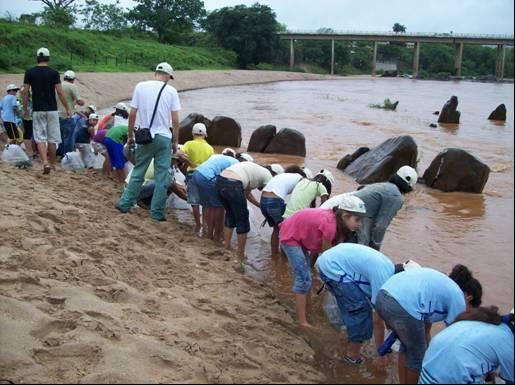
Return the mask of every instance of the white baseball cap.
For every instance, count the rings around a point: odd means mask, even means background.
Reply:
[[[90,114],[88,119],[91,120],[99,120],[99,115],[95,113],[91,113],[93,114]]]
[[[20,88],[14,84],[10,84],[6,87],[6,91],[8,92],[16,90],[19,90]]]
[[[37,54],[38,57],[50,57],[50,53],[48,49],[44,47],[38,49]]]
[[[303,170],[306,176],[306,178],[311,179],[313,178],[313,174],[311,170],[309,168],[305,167],[301,170]]]
[[[412,188],[416,185],[418,180],[418,176],[417,171],[413,168],[409,166],[403,166],[398,170],[397,175],[403,180]]]
[[[95,105],[91,104],[92,105],[88,105],[88,108],[94,112],[92,113],[96,113],[97,109]]]
[[[74,80],[76,77],[76,75],[74,71],[70,70],[69,70],[64,73],[64,79]]]
[[[322,175],[326,177],[333,186],[335,182],[335,179],[333,175],[329,170],[323,169],[323,171],[322,169],[318,175]]]
[[[285,171],[283,167],[279,164],[273,164],[269,166],[276,175],[283,174],[284,174]]]
[[[197,123],[193,126],[192,131],[193,135],[200,135],[208,137],[207,136],[207,129],[204,123]]]
[[[158,64],[156,68],[156,71],[167,73],[173,80],[174,78],[174,73],[173,69],[171,65],[165,62]]]
[[[115,108],[120,110],[128,112],[129,109],[128,108],[126,104],[121,102],[117,104]]]
[[[250,162],[254,162],[254,158],[250,155],[247,153],[242,153],[241,152],[240,157],[246,161]]]
[[[236,156],[236,151],[231,148],[226,148],[222,151],[222,155],[226,155],[234,157]]]
[[[341,210],[343,210],[359,216],[365,216],[366,210],[365,203],[359,198],[355,196],[348,194],[344,194],[341,199],[341,201],[338,207]]]
[[[405,272],[406,271],[414,270],[422,268],[422,266],[416,262],[412,260],[408,260],[408,261],[402,264]]]

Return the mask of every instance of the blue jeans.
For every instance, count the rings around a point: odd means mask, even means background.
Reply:
[[[250,232],[250,223],[248,206],[243,183],[240,181],[229,179],[219,176],[216,183],[219,197],[226,211],[225,222],[225,227],[231,229],[236,228],[237,234],[246,234]]]
[[[365,293],[354,283],[341,282],[333,281],[320,272],[320,279],[324,282],[335,297],[340,311],[341,318],[346,327],[349,341],[355,343],[361,343],[371,339],[373,335],[373,319],[372,308],[369,300]]]
[[[200,188],[196,182],[197,181],[193,178],[194,174],[189,174],[186,179],[187,191],[188,203],[193,206],[200,206],[201,202],[200,193]]]
[[[385,322],[388,328],[396,332],[401,343],[401,347],[400,351],[405,353],[407,359],[406,364],[406,368],[421,371],[423,360],[427,346],[425,335],[425,322],[414,318],[385,290],[380,290],[377,297],[375,308],[379,315]]]
[[[285,244],[281,244],[281,247],[288,259],[291,268],[295,276],[294,281],[293,292],[297,294],[306,294],[310,291],[312,284],[311,267],[309,254],[300,246],[290,246]]]
[[[166,212],[165,212],[167,196],[167,191],[172,181],[171,175],[169,171],[171,164],[172,155],[171,150],[171,139],[158,135],[156,135],[150,144],[142,145],[137,145],[135,156],[136,164],[133,170],[131,178],[119,201],[118,206],[122,211],[128,211],[136,203],[142,188],[145,174],[153,158],[154,159],[155,177],[155,186],[151,204],[151,215],[153,219],[158,220],[166,219]]]
[[[286,209],[286,205],[283,199],[279,198],[263,197],[261,199],[261,211],[268,223],[270,227],[278,227],[284,220],[283,216]]]
[[[62,141],[57,150],[57,154],[61,156],[65,155],[69,152],[73,152],[75,147],[75,123],[74,119],[70,118],[71,119],[65,119],[59,118],[59,121]]]
[[[210,180],[203,175],[197,171],[193,175],[192,180],[196,185],[199,191],[200,204],[205,208],[219,208],[223,207],[223,205],[219,198],[217,189],[216,184],[216,179]]]

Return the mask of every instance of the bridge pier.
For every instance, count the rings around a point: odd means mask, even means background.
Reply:
[[[295,63],[295,56],[294,45],[294,41],[295,40],[291,39],[290,50],[290,70],[293,70]]]
[[[420,42],[415,42],[414,45],[414,50],[413,69],[413,77],[416,79],[419,73],[420,51]]]
[[[496,72],[496,80],[503,80],[504,78],[505,61],[506,57],[506,53],[504,45],[501,44],[497,46],[497,51]]]
[[[461,76],[462,70],[463,54],[464,44],[462,43],[457,43],[455,46],[456,51],[455,54],[455,64],[456,76]]]
[[[331,51],[331,75],[334,75],[335,73],[335,41],[333,38],[332,42]]]
[[[376,76],[376,72],[377,54],[378,45],[377,41],[374,41],[373,44],[373,50],[372,69],[372,76],[374,77]]]

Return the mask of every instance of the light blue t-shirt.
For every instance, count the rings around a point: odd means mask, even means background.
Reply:
[[[385,256],[381,253],[369,247],[357,244],[349,243],[344,243],[336,246],[327,251],[318,258],[316,265],[320,272],[333,281],[342,282],[352,282],[359,286],[362,291],[371,299],[372,304],[375,304],[376,298],[379,291],[386,281],[394,275],[395,267],[393,263]]]
[[[457,384],[484,383],[484,376],[500,367],[500,377],[505,381],[513,383],[514,379],[514,336],[509,326],[505,324],[495,325],[477,321],[460,321],[452,325],[435,336],[425,354],[420,382],[425,383]]]
[[[196,170],[202,175],[209,180],[214,180],[218,176],[226,169],[231,166],[239,163],[239,161],[229,156],[221,155],[213,155],[205,162],[200,165]]]
[[[15,112],[15,106],[17,109],[17,100],[15,96],[13,95],[6,95],[3,99],[1,103],[0,107],[2,111],[2,120],[6,122],[16,123],[17,121],[17,115]]]
[[[387,281],[381,289],[387,291],[401,306],[407,312],[416,319],[431,323],[435,323],[443,321],[448,325],[452,323],[456,318],[460,314],[466,310],[466,305],[463,291],[460,288],[451,278],[433,269],[427,268],[421,268],[400,273],[395,275]]]

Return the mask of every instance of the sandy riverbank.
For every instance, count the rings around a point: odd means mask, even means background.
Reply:
[[[113,183],[94,176],[59,171],[49,177],[40,176],[40,165],[25,171],[0,163],[0,363],[0,378],[22,383],[90,383],[99,382],[122,383],[161,383],[178,382],[201,383],[272,383],[322,382],[324,378],[313,366],[313,351],[298,334],[293,322],[271,290],[239,274],[233,256],[214,244],[195,238],[188,227],[177,223],[171,215],[169,222],[162,224],[151,223],[147,212],[138,209],[131,215],[122,216],[112,209],[120,191]]]
[[[281,81],[308,80],[351,79],[370,78],[370,76],[361,76],[343,77],[292,72],[268,71],[228,70],[224,71],[177,71],[175,79],[171,84],[180,91],[214,87],[267,83]],[[95,104],[100,108],[106,108],[120,101],[130,99],[134,87],[138,82],[152,78],[152,72],[146,73],[77,73],[77,83],[80,88],[81,96],[89,103]],[[23,75],[16,74],[14,75],[0,75],[0,89],[4,90],[9,83],[15,83],[19,85],[23,84]]]

